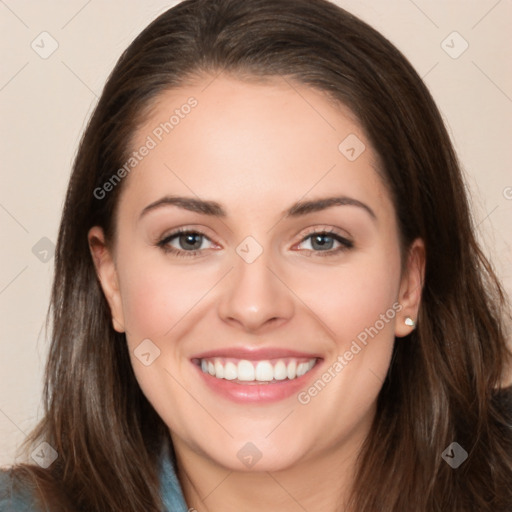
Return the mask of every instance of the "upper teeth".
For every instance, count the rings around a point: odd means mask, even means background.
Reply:
[[[201,359],[201,370],[217,378],[222,378],[227,380],[252,381],[268,382],[274,380],[295,379],[307,373],[315,365],[316,357],[305,361],[291,358],[285,360],[281,359],[271,361],[267,360],[256,361],[242,360],[230,360],[223,358],[210,358],[206,359]]]

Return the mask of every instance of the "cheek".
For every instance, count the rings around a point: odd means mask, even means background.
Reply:
[[[331,341],[328,357],[324,363],[324,370],[312,387],[304,390],[298,401],[318,417],[326,415],[341,429],[353,426],[366,414],[378,395],[389,366],[395,339],[394,330],[397,314],[401,307],[397,302],[400,276],[400,255],[398,250],[390,246],[386,251],[381,249],[368,252],[364,257],[359,257],[353,263],[315,272],[315,278],[305,278],[299,292],[311,308],[328,328]],[[340,416],[339,411],[345,411]]]
[[[213,285],[216,277],[210,269],[198,266],[192,270],[186,266],[174,265],[169,264],[164,257],[157,256],[150,261],[133,258],[123,267],[121,281],[124,285],[122,289],[123,310],[127,334],[131,339],[148,338],[162,339],[193,308]]]
[[[337,350],[341,350],[362,332],[376,324],[385,338],[394,337],[393,320],[396,315],[398,293],[400,277],[400,261],[398,252],[391,250],[385,255],[368,254],[346,265],[342,264],[337,267],[320,267],[310,274],[304,273],[297,281],[295,289],[304,302],[316,313],[328,330],[331,337],[336,340]],[[381,314],[386,317],[383,324]]]
[[[188,389],[187,376],[176,363],[182,360],[182,344],[173,342],[180,337],[181,331],[187,324],[183,321],[212,285],[214,278],[210,272],[199,269],[189,270],[183,266],[169,264],[165,256],[145,250],[138,254],[132,253],[129,257],[119,262],[119,268],[126,335],[132,366],[138,383],[146,397],[168,425],[177,423],[172,412],[184,408],[189,402],[189,396],[183,391],[183,387]],[[145,353],[149,353],[149,358],[144,359]]]

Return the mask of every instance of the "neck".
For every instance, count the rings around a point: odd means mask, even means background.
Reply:
[[[259,512],[263,510],[332,512],[346,511],[345,503],[353,483],[357,457],[362,443],[367,434],[366,429],[364,434],[360,431],[354,434],[354,438],[315,456],[301,461],[288,468],[275,471],[256,471],[242,472],[230,470],[221,466],[179,443],[175,443],[179,477],[188,506],[201,512],[233,512],[243,510],[247,512]]]

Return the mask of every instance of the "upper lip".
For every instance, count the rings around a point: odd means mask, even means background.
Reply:
[[[284,348],[256,347],[233,347],[227,348],[213,349],[193,356],[192,359],[204,359],[218,357],[252,360],[263,360],[285,358],[321,358],[321,356],[317,354],[297,351]]]

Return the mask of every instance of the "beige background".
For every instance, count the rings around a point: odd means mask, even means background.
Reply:
[[[0,36],[3,63],[0,69],[1,154],[0,223],[1,234],[0,263],[0,466],[15,461],[15,451],[40,414],[41,380],[47,345],[42,328],[47,307],[52,276],[52,254],[43,252],[55,241],[62,204],[73,157],[86,120],[94,107],[108,73],[125,47],[158,14],[178,2],[119,0],[90,0],[56,1],[0,0]],[[511,170],[512,90],[511,0],[337,0],[339,4],[376,27],[402,50],[425,80],[440,107],[463,165],[473,197],[475,220],[487,252],[496,266],[508,292],[512,291],[511,255],[512,237],[512,174]],[[57,50],[45,60],[31,46],[31,42],[40,53],[52,49],[50,35],[58,44]],[[470,46],[457,58],[452,58],[445,49],[454,56],[465,46],[464,40]],[[450,35],[455,30],[463,37]],[[50,36],[39,36],[45,30]]]

